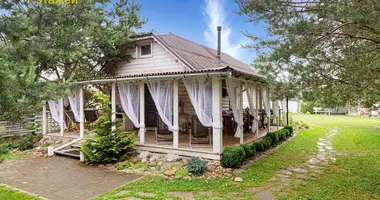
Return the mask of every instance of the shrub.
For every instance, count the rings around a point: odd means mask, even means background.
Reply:
[[[286,138],[286,131],[285,133],[284,129],[282,129],[278,131],[277,130],[280,141],[284,141]]]
[[[261,141],[259,142],[255,142],[254,144],[256,148],[256,152],[260,152],[265,151],[265,147],[263,143]]]
[[[290,137],[292,134],[293,136],[294,130],[294,129],[292,125],[287,125],[283,128],[289,130]]]
[[[253,155],[252,155],[253,157],[256,153],[256,147],[255,143],[252,144],[248,146],[252,149],[251,150]]]
[[[97,94],[102,106],[101,111],[102,114],[94,124],[94,129],[95,135],[89,138],[82,143],[80,149],[84,154],[87,162],[97,164],[104,164],[116,162],[125,159],[132,150],[134,146],[134,138],[133,134],[122,132],[119,128],[119,121],[115,122],[111,121],[112,111],[109,105],[110,105],[110,101],[108,96],[98,92]],[[111,130],[113,126],[116,126],[115,130]]]
[[[30,149],[32,149],[35,145],[42,137],[42,135],[41,134],[37,134],[37,135],[29,133],[29,134],[22,135],[19,139],[16,140],[15,145],[16,148],[22,151]]]
[[[263,139],[265,144],[266,144],[266,149],[269,149],[272,145],[272,141],[270,137],[269,136],[265,136]]]
[[[244,149],[246,157],[247,158],[252,157],[254,155],[255,151],[252,150],[252,146],[247,144],[243,144],[240,146]]]
[[[188,172],[193,174],[198,175],[203,174],[206,168],[206,163],[198,157],[193,157],[189,160],[188,165]]]
[[[271,146],[274,146],[278,144],[279,142],[279,136],[277,132],[272,132],[267,135],[271,138],[272,144],[271,142]]]
[[[244,149],[240,146],[231,146],[225,148],[223,153],[222,154],[222,165],[226,167],[236,168],[237,167],[240,165],[241,165],[245,158],[245,154]]]
[[[285,133],[286,137],[290,137],[291,136],[290,131],[289,129],[284,128],[283,130]]]

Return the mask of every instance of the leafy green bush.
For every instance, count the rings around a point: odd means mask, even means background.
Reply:
[[[292,136],[294,132],[294,129],[292,125],[287,125],[283,128],[289,130],[290,137],[291,136]]]
[[[268,133],[268,135],[271,139],[272,143],[271,142],[271,146],[276,146],[279,142],[279,134],[278,136],[277,132],[270,132],[272,133]]]
[[[188,165],[188,172],[193,174],[198,175],[203,174],[206,168],[206,163],[198,157],[193,157],[189,160]]]
[[[85,155],[86,162],[90,163],[99,164],[103,164],[116,162],[125,159],[132,150],[134,146],[134,138],[133,134],[122,132],[119,128],[120,121],[114,122],[111,120],[112,112],[110,105],[110,101],[108,96],[100,92],[97,93],[97,94],[102,106],[101,111],[102,114],[94,124],[94,129],[95,135],[85,140],[82,144],[80,149]],[[113,126],[117,127],[113,130],[111,129]]]
[[[262,142],[266,143],[265,144],[265,148],[266,150],[270,148],[272,145],[272,141],[270,137],[269,136],[265,136],[262,140]]]
[[[252,146],[247,144],[243,144],[240,146],[244,149],[245,153],[247,159],[248,158],[252,157],[255,153],[256,152],[252,150]]]
[[[252,144],[248,146],[252,149],[251,150],[253,155],[252,155],[253,157],[256,153],[256,147],[255,143]]]
[[[289,129],[285,129],[284,127],[283,131],[284,131],[287,138],[291,136],[290,131]]]
[[[223,153],[222,154],[222,165],[226,167],[236,168],[237,167],[241,165],[246,157],[244,149],[240,146],[230,146],[225,148]]]
[[[256,152],[260,152],[265,151],[265,149],[264,142],[263,144],[260,140],[259,142],[256,142],[253,144],[256,148]]]
[[[31,133],[23,135],[21,137],[16,140],[15,145],[16,148],[22,151],[34,148],[34,147],[39,140],[41,140],[42,136],[41,134],[34,134]]]

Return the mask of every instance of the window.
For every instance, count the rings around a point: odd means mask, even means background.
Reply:
[[[150,56],[152,52],[151,51],[151,44],[144,44],[146,45],[141,45],[140,48],[140,55],[141,57],[146,56]]]

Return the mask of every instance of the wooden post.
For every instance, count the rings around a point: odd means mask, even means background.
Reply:
[[[79,112],[80,122],[80,138],[83,138],[84,136],[85,129],[84,126],[84,98],[83,89],[81,86],[79,89],[79,104],[80,108]]]
[[[268,118],[268,133],[270,132],[271,118],[271,106],[270,95],[270,91],[268,87],[267,92],[267,93],[266,97],[267,95],[266,99],[267,97],[267,102],[269,109],[269,116],[267,116]]]
[[[260,137],[259,136],[259,87],[260,86],[256,85],[256,91],[255,95],[256,101],[256,114],[255,118],[257,119],[256,134],[256,138]]]
[[[111,100],[112,116],[112,122],[116,122],[116,83],[114,83],[116,82],[112,83],[111,92]],[[112,131],[113,131],[117,128],[116,127],[114,124],[112,127]]]
[[[64,106],[63,99],[62,97],[59,101],[60,117],[60,135],[63,136],[64,136]]]
[[[213,152],[216,153],[222,153],[223,149],[223,134],[222,113],[222,82],[220,77],[216,76],[212,77],[212,105],[213,125]]]
[[[240,85],[238,89],[240,94],[239,99],[239,103],[238,101],[239,106],[238,108],[240,111],[241,118],[243,119],[244,115],[243,110],[243,92],[242,83],[238,84]],[[243,131],[240,137],[240,144],[244,144],[244,124],[243,126]]]
[[[288,96],[286,99],[286,124],[289,125],[289,115],[288,102]]]
[[[173,148],[179,148],[179,104],[178,85],[178,79],[174,79],[173,88],[173,125],[174,129],[173,134]]]
[[[42,115],[42,133],[43,135],[47,134],[47,118],[46,107],[46,103],[44,100],[43,104]]]
[[[140,117],[140,131],[139,129],[140,137],[140,144],[143,145],[145,144],[145,84],[142,80],[139,84],[139,93]]]
[[[279,130],[279,125],[280,121],[281,113],[280,109],[279,109],[278,108],[278,113],[277,122],[277,130]],[[278,106],[279,102],[277,101],[276,100],[277,106],[279,108],[279,104]]]

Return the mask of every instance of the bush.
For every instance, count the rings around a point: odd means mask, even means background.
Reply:
[[[290,137],[291,136],[292,136],[294,132],[294,129],[292,125],[287,125],[283,128],[289,130]]]
[[[35,145],[41,140],[42,136],[41,134],[37,134],[37,135],[29,133],[30,134],[23,135],[18,139],[16,140],[15,145],[16,148],[22,151],[34,148]]]
[[[277,132],[272,132],[267,135],[271,138],[272,144],[271,142],[271,146],[276,146],[279,142],[279,134],[278,136]]]
[[[263,143],[260,141],[261,142],[256,142],[253,144],[256,148],[255,147],[256,151],[256,152],[260,152],[265,151],[265,147]]]
[[[133,134],[122,132],[119,128],[119,122],[115,122],[111,121],[112,111],[109,105],[110,105],[110,101],[108,96],[98,92],[97,94],[102,106],[101,111],[102,114],[94,124],[94,131],[96,134],[83,142],[80,149],[85,155],[86,162],[90,163],[99,164],[104,164],[116,162],[125,159],[132,150],[134,146],[134,138]],[[111,130],[113,126],[116,126],[115,130]]]
[[[253,145],[243,144],[241,146],[244,150],[246,157],[247,158],[248,158],[252,157],[255,153],[255,151],[253,151],[252,146]]]
[[[284,127],[283,132],[285,132],[286,138],[290,137],[291,136],[290,131],[289,129],[285,129]]]
[[[241,165],[245,158],[246,157],[244,149],[240,146],[231,146],[225,148],[223,153],[222,154],[222,165],[226,167],[236,168],[237,167],[240,165]]]
[[[265,136],[263,139],[264,144],[265,142],[265,145],[266,149],[265,147],[266,151],[268,149],[272,146],[272,141],[270,137],[269,136]]]
[[[251,150],[253,155],[252,155],[253,157],[256,153],[256,147],[254,143],[248,146],[252,149]]]
[[[193,157],[189,160],[188,165],[188,172],[193,174],[198,175],[203,174],[206,168],[206,163],[198,157]]]

